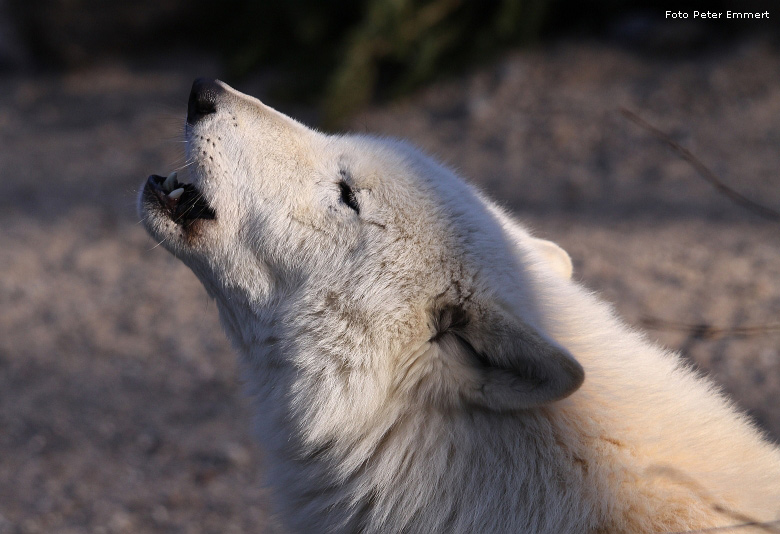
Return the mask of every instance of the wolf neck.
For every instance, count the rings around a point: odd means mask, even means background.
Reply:
[[[560,471],[570,450],[550,448],[549,443],[563,444],[570,438],[550,418],[557,408],[514,414],[498,414],[485,411],[445,410],[424,406],[410,406],[385,394],[369,375],[336,376],[303,374],[292,369],[265,347],[248,359],[256,364],[254,384],[265,384],[254,391],[258,404],[259,437],[269,456],[267,478],[278,505],[279,516],[289,522],[292,532],[496,532],[519,531],[511,525],[526,525],[529,532],[565,532],[592,522],[593,511],[582,505],[588,484],[583,470],[567,473]],[[540,487],[529,486],[545,472],[556,482]],[[552,508],[578,511],[571,516],[545,513]],[[337,385],[354,387],[349,395]],[[421,513],[431,509],[442,510],[439,514]],[[499,464],[509,462],[511,470]]]
[[[397,398],[372,366],[354,367],[329,350],[337,341],[314,343],[303,330],[276,334],[284,343],[255,342],[241,347],[249,376],[248,383],[257,403],[258,436],[268,456],[267,478],[280,515],[295,532],[587,532],[587,525],[597,524],[598,504],[591,496],[598,492],[599,481],[589,472],[582,439],[563,406],[573,406],[566,400],[541,409],[505,414],[480,410],[438,408]],[[572,463],[572,457],[582,462],[575,470],[561,468]],[[342,333],[337,344],[345,345],[351,339]],[[550,509],[572,511],[565,514],[549,514]],[[541,477],[550,483],[533,486]],[[432,509],[442,511],[438,514],[422,513]],[[339,334],[328,331],[319,336]]]

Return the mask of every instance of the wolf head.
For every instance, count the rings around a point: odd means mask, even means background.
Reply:
[[[447,408],[473,406],[500,411],[529,408],[558,400],[574,392],[583,381],[583,369],[567,351],[550,337],[531,278],[538,270],[568,277],[572,269],[566,253],[552,243],[532,238],[473,188],[444,167],[402,142],[361,136],[326,135],[310,129],[218,81],[197,80],[192,88],[185,131],[191,183],[180,183],[177,176],[150,176],[141,194],[139,208],[147,230],[194,271],[217,302],[222,320],[234,344],[263,368],[265,359],[318,380],[340,381],[360,391],[356,376],[372,382],[374,402],[396,396]]]

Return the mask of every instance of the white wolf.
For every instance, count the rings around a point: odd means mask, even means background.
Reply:
[[[268,477],[280,518],[292,532],[479,533],[663,533],[778,519],[780,510],[780,453],[706,381],[680,363],[678,356],[655,346],[615,318],[611,309],[570,278],[571,260],[557,245],[535,238],[470,185],[405,143],[362,136],[330,136],[312,130],[219,82],[199,79],[192,87],[185,135],[192,184],[181,184],[175,176],[150,176],[141,194],[140,208],[147,230],[194,271],[218,305],[221,321],[242,359],[257,408],[260,439],[267,453]]]

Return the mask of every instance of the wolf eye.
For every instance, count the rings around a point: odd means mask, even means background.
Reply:
[[[342,202],[352,209],[358,214],[360,213],[360,209],[354,192],[350,186],[343,180],[339,182],[339,186],[341,195],[340,198]]]

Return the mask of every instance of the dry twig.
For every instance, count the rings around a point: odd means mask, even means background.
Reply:
[[[730,508],[715,500],[708,490],[694,479],[674,467],[661,465],[656,465],[647,469],[646,474],[653,477],[661,477],[687,488],[705,502],[708,502],[713,511],[729,517],[733,520],[739,522],[730,525],[700,529],[665,533],[663,534],[701,534],[713,532],[728,532],[745,528],[753,527],[769,533],[780,534],[780,521],[773,521],[765,522],[756,520],[745,514]]]
[[[760,204],[749,199],[725,184],[722,180],[693,154],[674,140],[667,134],[649,123],[627,108],[621,107],[620,112],[628,119],[648,131],[675,151],[697,171],[701,177],[711,184],[715,189],[733,202],[766,219],[776,222],[780,222],[780,213],[776,210]]]
[[[691,337],[695,339],[718,339],[726,337],[748,337],[760,335],[775,334],[780,334],[780,324],[749,325],[726,327],[719,327],[702,323],[698,324],[684,323],[669,321],[659,318],[646,316],[640,320],[643,326],[654,330],[671,331],[686,333]]]
[[[780,532],[780,520],[776,521],[766,522],[757,522],[753,521],[719,527],[714,527],[695,530],[666,533],[667,534],[702,534],[713,533],[732,532],[736,530],[752,527],[755,527],[770,533],[776,533]]]

